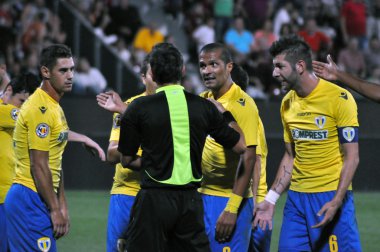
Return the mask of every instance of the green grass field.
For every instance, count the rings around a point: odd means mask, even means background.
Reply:
[[[107,218],[109,199],[109,193],[106,191],[66,191],[68,201],[71,221],[71,226],[70,233],[65,237],[60,239],[57,243],[59,252],[70,252],[74,251],[79,252],[102,252],[106,251],[106,234]],[[380,193],[367,193],[355,192],[356,214],[360,232],[363,251],[368,252],[379,251],[379,243],[380,231],[379,227],[380,199]],[[276,206],[275,223],[272,239],[271,251],[277,251],[278,238],[281,222],[283,205],[286,197],[283,195]]]

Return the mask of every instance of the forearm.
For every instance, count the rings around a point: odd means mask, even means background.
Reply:
[[[340,81],[349,87],[360,93],[365,96],[379,103],[380,103],[380,85],[368,82],[361,79],[343,71],[339,70],[338,70],[336,75],[337,75],[338,80]]]
[[[136,170],[137,171],[141,169],[141,157],[140,157],[136,155],[132,157],[133,156],[123,156],[125,155],[121,156],[120,162],[124,168],[128,168],[132,170]]]
[[[91,140],[92,141],[90,138],[85,135],[69,130],[68,137],[68,141],[76,142],[80,142],[85,143]]]
[[[58,197],[60,208],[67,212],[67,203],[65,195],[64,184],[64,179],[63,170],[61,170],[61,174],[59,186],[58,191]]]
[[[109,148],[108,147],[107,156],[107,161],[113,164],[119,163],[120,161],[120,153],[117,149],[118,147],[117,145]]]
[[[31,164],[31,169],[36,187],[38,193],[40,194],[44,201],[47,205],[50,211],[55,211],[59,210],[59,202],[53,186],[52,175],[48,166],[48,164],[34,163],[36,164]]]
[[[345,196],[346,192],[348,188],[351,184],[359,162],[359,159],[353,157],[348,160],[345,159],[340,176],[338,187],[336,193],[334,197],[334,201],[335,200],[342,202]]]
[[[293,167],[293,159],[286,154],[285,154],[281,162],[277,172],[275,180],[270,189],[281,195],[284,190],[289,186],[291,179]]]
[[[234,185],[232,191],[232,193],[240,196],[244,196],[251,180],[256,160],[256,148],[254,147],[249,147],[246,152],[242,155],[243,165],[239,165],[238,170],[237,168],[236,175]]]
[[[252,193],[255,200],[256,200],[257,197],[257,193],[260,180],[261,172],[261,157],[260,155],[256,155],[256,160],[253,171],[252,182],[251,189],[252,187]]]

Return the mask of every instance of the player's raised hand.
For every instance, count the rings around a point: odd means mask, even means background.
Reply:
[[[126,110],[127,106],[121,99],[118,93],[117,93],[113,91],[106,91],[108,92],[101,93],[96,96],[97,101],[99,106],[109,111],[118,113],[122,113]]]
[[[237,218],[237,214],[228,212],[229,211],[223,211],[219,217],[216,223],[215,232],[215,238],[218,242],[223,243],[229,241],[232,236],[236,223]]]
[[[254,209],[254,219],[253,224],[252,224],[254,228],[258,226],[263,230],[265,231],[267,227],[271,230],[272,230],[273,226],[273,222],[272,222],[274,214],[275,209],[275,205],[271,204],[265,200],[264,201],[256,205]]]
[[[316,224],[317,225],[312,226],[312,228],[319,228],[324,226],[333,220],[334,217],[341,205],[341,203],[333,200],[331,201],[326,203],[317,214],[319,216],[323,216],[324,214],[323,220]]]
[[[338,67],[332,59],[330,53],[327,57],[327,62],[329,63],[318,62],[320,61],[314,61],[312,62],[313,70],[316,74],[318,77],[331,81],[337,80],[337,77]]]

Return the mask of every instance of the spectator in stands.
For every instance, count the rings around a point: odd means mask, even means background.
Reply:
[[[267,19],[264,23],[263,27],[255,32],[254,35],[254,39],[253,50],[256,51],[267,51],[274,41],[275,41],[279,38],[273,33],[273,27],[271,19]]]
[[[118,5],[111,8],[109,13],[111,18],[110,24],[106,28],[104,33],[108,35],[111,34],[115,34],[121,38],[124,39],[127,45],[130,45],[134,39],[137,32],[141,26],[141,19],[139,14],[139,10],[134,6],[130,5],[128,0],[120,0]]]
[[[226,31],[231,25],[233,21],[234,7],[234,0],[215,0],[214,3],[214,11],[215,25],[216,39],[219,43],[223,40],[223,36]]]
[[[47,34],[47,29],[45,21],[45,14],[42,12],[38,12],[34,17],[33,21],[27,26],[25,31],[22,36],[22,47],[24,52],[27,53],[33,50],[33,49],[37,49],[39,51],[43,45],[43,41],[45,37]]]
[[[366,69],[363,52],[360,52],[358,39],[356,37],[352,37],[349,41],[347,47],[341,50],[338,57],[338,65],[343,68],[343,70],[349,73],[360,77],[363,78],[365,77]]]
[[[367,31],[367,38],[372,38],[370,37],[376,36],[380,38],[380,0],[372,0],[374,1],[370,1],[370,2],[372,5],[368,7],[369,13],[367,20],[367,26],[368,24]]]
[[[134,51],[133,54],[139,66],[142,62],[145,57],[151,50],[153,46],[159,43],[164,42],[164,35],[158,30],[158,26],[156,22],[152,20],[148,22],[147,26],[141,28],[136,35],[136,36],[133,43],[133,47]]]
[[[294,10],[294,6],[291,0],[286,0],[281,8],[279,8],[275,14],[274,19],[273,25],[274,27],[274,32],[279,38],[281,27],[284,25],[282,24],[291,23],[291,15]]]
[[[299,31],[298,33],[305,41],[309,45],[311,49],[313,54],[313,58],[326,58],[328,52],[332,46],[332,42],[329,37],[328,37],[323,33],[319,30],[315,19],[314,18],[310,18],[305,21],[305,23],[304,28]]]
[[[253,35],[249,30],[245,29],[244,19],[240,17],[236,17],[234,21],[234,25],[227,31],[224,37],[224,41],[233,54],[236,62],[241,65],[245,62],[249,54],[251,53],[253,44],[254,44],[254,39]]]
[[[364,49],[367,43],[366,30],[366,18],[367,20],[366,12],[366,8],[365,3],[361,0],[348,0],[343,3],[341,10],[341,14],[340,18],[341,28],[342,33],[345,43],[348,44],[351,37],[356,37],[358,40],[360,49]]]
[[[366,66],[366,67],[370,73],[374,69],[380,67],[380,41],[379,37],[375,36],[374,36],[370,39],[368,48],[365,50],[364,55]]]
[[[192,37],[195,41],[197,45],[197,53],[199,53],[201,48],[207,44],[216,42],[215,41],[215,34],[214,25],[215,23],[213,18],[211,17],[206,17],[206,18],[205,22],[200,25],[196,28],[192,34]]]
[[[77,71],[74,77],[73,94],[80,95],[92,95],[97,94],[103,91],[107,86],[107,82],[102,73],[96,68],[91,66],[89,62],[86,58],[80,58],[78,61]]]

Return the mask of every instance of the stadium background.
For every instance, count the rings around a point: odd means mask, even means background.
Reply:
[[[63,163],[65,174],[65,185],[68,197],[71,219],[71,231],[69,235],[58,242],[59,251],[105,251],[105,235],[108,204],[114,169],[112,165],[102,162],[88,154],[83,147],[75,143],[69,143],[64,154]],[[380,138],[380,105],[364,99],[358,99],[360,130],[360,164],[354,179],[353,185],[356,192],[361,192],[356,195],[357,210],[359,225],[364,251],[377,251],[380,244],[376,239],[380,234],[377,228],[378,216],[380,209],[379,183],[380,173],[380,152],[379,148]],[[66,42],[72,49],[76,57],[85,56],[95,66],[99,68],[106,77],[110,87],[121,93],[123,97],[127,98],[140,92],[142,88],[137,74],[125,65],[110,48],[94,35],[93,30],[77,10],[65,1],[46,1],[46,5],[55,13],[59,15],[62,21],[62,27],[67,34]],[[68,95],[63,98],[61,103],[64,110],[71,129],[78,132],[86,134],[96,140],[106,151],[108,144],[108,138],[111,127],[112,115],[101,109],[97,106],[95,97],[77,97]],[[276,100],[256,101],[265,127],[269,151],[267,173],[268,183],[271,184],[283,153],[282,127],[279,115],[280,101]],[[281,201],[277,208],[276,220],[271,251],[275,251],[281,217],[282,207],[285,197]],[[172,23],[168,23],[169,30],[174,30],[180,39],[182,35]],[[161,10],[153,9],[151,17],[159,14]],[[139,6],[143,1],[130,1],[130,3]],[[183,50],[185,41],[177,46]]]

